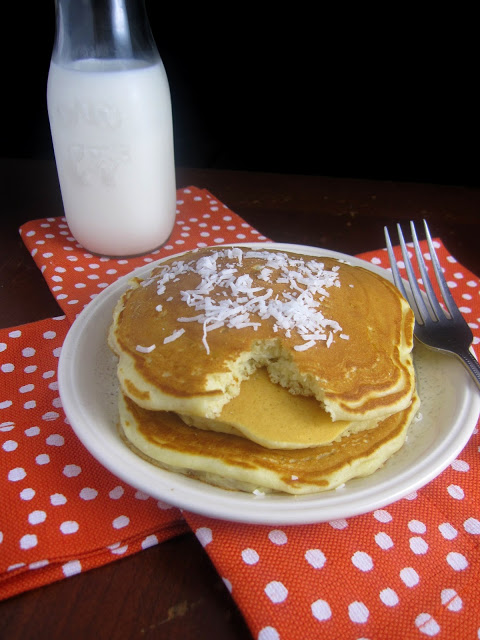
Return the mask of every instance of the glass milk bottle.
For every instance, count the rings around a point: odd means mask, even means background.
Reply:
[[[55,0],[56,16],[56,34],[47,83],[47,105],[57,169],[66,219],[74,237],[88,251],[109,256],[124,256],[142,254],[155,249],[167,240],[173,230],[176,202],[174,155],[170,93],[166,73],[151,32],[143,0]]]

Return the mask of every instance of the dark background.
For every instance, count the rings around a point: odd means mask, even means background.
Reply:
[[[478,86],[479,81],[478,38],[474,16],[446,6],[444,13],[437,7],[424,15],[405,5],[356,9],[346,4],[334,5],[290,3],[283,8],[260,2],[254,5],[229,3],[227,8],[179,3],[172,7],[158,0],[146,0],[154,36],[168,74],[172,96],[177,166],[187,167],[234,169],[479,186]],[[3,16],[2,37],[3,132],[0,143],[0,156],[53,159],[45,97],[47,76],[54,35],[54,0],[40,0],[32,3],[10,2]]]

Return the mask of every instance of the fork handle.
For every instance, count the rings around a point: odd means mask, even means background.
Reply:
[[[464,351],[466,352],[456,353],[456,354],[462,363],[469,372],[474,380],[476,384],[478,389],[480,390],[480,366],[476,358],[468,351]]]

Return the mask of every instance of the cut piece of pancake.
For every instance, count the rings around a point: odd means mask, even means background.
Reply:
[[[145,281],[135,280],[116,306],[108,343],[119,357],[118,376],[123,393],[144,409],[168,411],[209,419],[218,419],[224,406],[239,394],[241,383],[260,367],[265,367],[272,381],[297,394],[313,397],[322,404],[333,420],[361,421],[381,419],[410,406],[415,384],[411,353],[413,342],[413,315],[407,303],[392,284],[375,273],[328,257],[315,257],[274,250],[214,247],[194,251],[160,263]]]
[[[354,434],[327,445],[305,449],[267,449],[245,438],[234,435],[198,429],[186,425],[175,413],[144,410],[121,392],[119,398],[120,431],[127,445],[144,458],[162,468],[189,476],[223,488],[246,491],[277,492],[293,494],[307,494],[334,489],[353,478],[372,474],[403,445],[410,424],[419,406],[418,398],[415,392],[409,406],[379,423],[377,427]]]
[[[218,431],[244,437],[265,447],[273,449],[298,449],[324,445],[348,434],[375,427],[379,420],[361,421],[333,421],[321,404],[311,396],[293,395],[282,386],[272,383],[265,369],[257,369],[248,379],[241,383],[240,393],[224,406],[218,418],[214,419],[184,415],[180,416],[186,424],[202,429]]]

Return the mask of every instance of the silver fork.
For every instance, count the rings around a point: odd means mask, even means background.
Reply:
[[[480,390],[480,366],[469,350],[473,340],[473,336],[470,328],[458,308],[451,294],[443,274],[431,237],[426,221],[424,220],[425,233],[438,286],[443,299],[444,307],[438,299],[433,288],[419,244],[414,224],[410,222],[411,233],[418,265],[422,281],[425,288],[425,294],[422,293],[418,285],[400,224],[396,224],[404,262],[410,287],[408,293],[399,272],[387,227],[384,228],[388,254],[392,270],[395,285],[409,303],[415,315],[415,324],[414,335],[421,342],[429,347],[457,356],[472,376]]]

